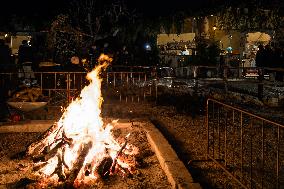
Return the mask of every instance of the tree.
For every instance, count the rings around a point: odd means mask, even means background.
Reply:
[[[196,51],[197,53],[195,57],[194,55],[193,63],[196,65],[217,66],[218,61],[217,57],[220,56],[220,49],[216,41],[209,41],[201,37],[200,38],[196,38]]]
[[[110,1],[88,0],[80,0],[82,1],[73,0],[70,4],[70,11],[69,15],[75,28],[80,28],[80,30],[88,36],[94,41],[111,36],[115,36],[129,24],[134,22],[135,17],[135,13],[129,10],[122,0]]]
[[[280,23],[278,22],[280,21],[278,11],[277,9],[272,9],[270,10],[255,6],[247,7],[243,6],[245,7],[230,7],[222,9],[219,13],[217,19],[217,27],[221,29],[228,30],[239,30],[243,31],[250,30],[274,30],[278,28]]]
[[[72,56],[76,54],[78,55],[83,45],[83,37],[82,33],[78,30],[74,29],[71,24],[71,22],[68,15],[59,14],[56,18],[52,23],[51,26],[48,36],[48,47],[53,57],[53,61],[63,64],[66,64]]]

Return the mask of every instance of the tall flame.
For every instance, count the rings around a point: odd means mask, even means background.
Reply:
[[[58,167],[59,162],[64,162],[65,169],[71,170],[79,157],[84,145],[91,145],[91,147],[88,151],[86,156],[85,156],[83,165],[77,177],[77,181],[86,179],[84,176],[86,166],[91,167],[89,178],[97,179],[96,178],[95,170],[100,162],[106,155],[110,156],[114,159],[120,150],[122,145],[115,141],[111,132],[113,126],[109,124],[104,126],[101,114],[101,107],[103,100],[101,93],[101,84],[102,80],[100,76],[101,71],[107,67],[108,63],[113,60],[107,56],[103,54],[98,58],[99,65],[94,70],[87,74],[87,78],[91,83],[82,90],[80,96],[70,103],[60,119],[57,123],[58,128],[56,132],[51,133],[48,137],[47,141],[50,149],[55,149],[58,144],[57,139],[66,138],[72,140],[72,144],[64,144],[62,148],[58,148],[57,156],[54,156],[48,160],[47,165],[40,169],[40,172],[47,176],[52,176],[52,175]],[[130,152],[135,148],[129,145],[125,150]],[[128,165],[123,162],[118,161],[121,165],[123,167],[127,168]],[[63,169],[62,173],[66,173]],[[108,152],[106,154],[106,148]]]

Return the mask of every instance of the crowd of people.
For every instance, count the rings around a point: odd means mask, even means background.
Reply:
[[[68,71],[69,70],[76,71],[76,68],[78,68],[78,71],[82,71],[82,67],[86,71],[90,70],[95,67],[96,64],[99,57],[102,53],[107,54],[113,58],[113,64],[122,65],[130,65],[130,60],[131,54],[128,49],[126,45],[123,45],[119,48],[114,51],[109,50],[110,48],[106,45],[101,46],[96,44],[92,44],[87,50],[84,55],[81,55],[76,53],[72,55],[67,59],[67,62],[61,63],[60,69]],[[24,64],[31,64],[32,70],[36,71],[39,67],[40,62],[45,60],[38,60],[37,55],[36,48],[29,44],[27,40],[23,40],[21,44],[18,49],[18,53],[13,55],[11,48],[7,45],[3,39],[0,39],[0,64],[1,68],[8,67],[13,65],[22,70]],[[75,57],[79,58],[79,62],[74,63],[71,59]]]

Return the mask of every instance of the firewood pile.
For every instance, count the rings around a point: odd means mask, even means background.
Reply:
[[[20,87],[20,89],[16,91],[12,94],[10,99],[9,100],[9,101],[14,102],[45,102],[49,99],[42,94],[42,90],[38,87]]]
[[[51,186],[74,188],[91,185],[98,179],[105,179],[112,175],[122,175],[123,177],[133,175],[136,173],[136,168],[137,164],[136,157],[138,150],[135,146],[128,144],[129,133],[126,137],[118,139],[118,141],[112,141],[108,144],[105,145],[103,156],[93,157],[89,157],[97,144],[94,144],[92,139],[86,139],[79,144],[71,137],[67,137],[62,127],[60,127],[56,124],[55,124],[43,134],[39,139],[39,140],[31,144],[27,149],[25,154],[32,159],[35,164],[34,171],[37,172],[40,177],[45,178],[39,183],[35,183],[35,187],[46,185]],[[66,162],[66,151],[77,147],[77,152],[71,155],[76,156],[75,161],[71,164]],[[53,161],[58,162],[54,165]],[[114,154],[110,152],[116,152]],[[48,172],[47,169],[51,169]]]

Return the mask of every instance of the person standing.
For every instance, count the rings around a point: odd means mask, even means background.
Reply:
[[[2,39],[0,39],[0,64],[9,64],[11,61],[11,50],[8,45],[6,45],[4,40]]]
[[[256,54],[256,60],[255,60],[257,68],[258,68],[258,82],[259,80],[258,87],[258,99],[262,101],[263,99],[263,94],[264,86],[263,88],[264,72],[264,68],[263,68],[266,64],[265,60],[266,61],[267,61],[266,56],[265,50],[263,46],[264,45],[259,45],[258,48],[259,48]]]
[[[26,79],[34,79],[35,77],[33,72],[34,64],[34,59],[33,50],[31,46],[29,45],[27,40],[23,40],[21,45],[19,46],[18,55],[18,64],[20,73],[21,73],[19,77],[23,77]]]
[[[259,45],[258,48],[258,50],[256,54],[255,63],[258,69],[259,80],[263,81],[261,80],[265,79],[262,77],[264,77],[264,73],[262,72],[264,72],[263,68],[265,64],[265,50],[263,46],[264,45]]]
[[[23,40],[22,43],[19,48],[18,53],[18,64],[21,65],[25,62],[33,62],[33,58],[34,58],[33,54],[33,50],[31,46],[29,45],[27,40]]]

